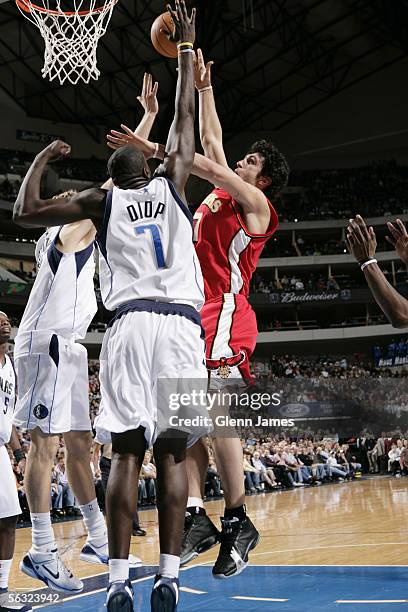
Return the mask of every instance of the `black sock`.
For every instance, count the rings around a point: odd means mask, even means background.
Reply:
[[[246,505],[242,505],[236,508],[231,508],[229,509],[225,508],[224,517],[224,518],[228,519],[232,519],[234,517],[238,518],[240,520],[244,520],[246,517]]]
[[[198,506],[190,506],[192,507],[187,507],[186,511],[192,516],[197,515],[205,516],[207,514],[206,513],[205,509]]]

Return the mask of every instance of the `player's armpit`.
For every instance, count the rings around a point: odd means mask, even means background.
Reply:
[[[94,241],[96,234],[96,230],[95,226],[91,220],[87,219],[73,223],[64,225],[59,234],[57,247],[61,252],[65,252],[67,253],[81,250],[89,246]]]

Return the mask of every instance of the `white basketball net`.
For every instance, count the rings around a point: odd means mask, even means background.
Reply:
[[[72,14],[66,14],[61,8],[61,0],[36,0],[35,4],[30,0],[22,0],[30,12],[24,10],[17,4],[21,12],[26,18],[37,26],[45,42],[44,63],[42,70],[42,76],[52,81],[57,78],[62,85],[66,80],[75,85],[80,81],[87,83],[92,79],[98,80],[100,73],[97,64],[96,52],[99,39],[105,34],[114,7],[118,0],[87,0],[86,5],[84,0],[72,0]]]

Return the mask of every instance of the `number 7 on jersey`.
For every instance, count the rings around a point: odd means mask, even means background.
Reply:
[[[166,264],[159,229],[156,224],[149,224],[147,225],[142,225],[135,228],[136,235],[144,234],[146,230],[151,232],[152,239],[158,268],[167,268]]]

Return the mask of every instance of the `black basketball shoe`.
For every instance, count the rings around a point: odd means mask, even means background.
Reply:
[[[248,563],[248,553],[257,546],[260,536],[257,530],[247,515],[243,520],[233,516],[231,519],[221,518],[222,528],[220,539],[221,544],[218,557],[212,571],[214,578],[225,579],[239,574],[244,570]]]
[[[183,537],[181,551],[181,557],[180,564],[182,566],[194,559],[200,554],[215,546],[219,540],[220,533],[210,519],[206,514],[191,514],[187,511],[185,520]]]
[[[151,596],[151,612],[176,612],[179,598],[179,580],[175,578],[169,578],[156,575]]]

